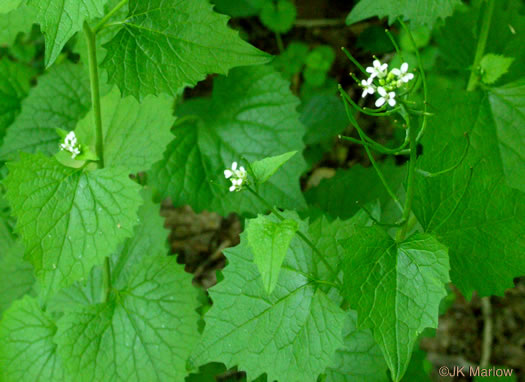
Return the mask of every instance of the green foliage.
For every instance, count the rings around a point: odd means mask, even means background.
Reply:
[[[482,81],[487,84],[492,84],[496,82],[500,77],[507,73],[509,68],[514,60],[514,58],[510,58],[498,55],[492,54],[486,54],[482,59],[480,63],[481,77]]]
[[[276,2],[272,1],[266,1],[261,10],[260,17],[262,23],[271,30],[277,33],[287,33],[292,27],[297,15],[297,11],[295,6],[290,0],[277,0]]]
[[[454,93],[445,90],[433,89],[433,96],[430,102],[442,112],[436,114],[429,122],[428,132],[423,139],[425,150],[417,165],[427,171],[434,172],[456,165],[463,155],[467,143],[465,132],[469,135],[471,141],[467,156],[451,174],[431,178],[417,177],[414,211],[426,232],[434,233],[440,241],[449,247],[452,281],[468,297],[475,289],[482,295],[503,294],[504,290],[512,286],[514,277],[525,273],[525,264],[522,254],[525,248],[522,238],[525,231],[525,206],[522,193],[507,186],[498,142],[499,134],[496,129],[486,97],[481,94],[458,91]],[[523,179],[515,178],[513,173],[507,181],[522,184]]]
[[[7,249],[2,248],[0,255],[0,317],[5,310],[15,301],[31,291],[33,288],[35,281],[33,274],[33,269],[30,264],[23,260],[24,248],[21,244],[16,244]]]
[[[57,127],[67,130],[73,130],[78,120],[88,112],[90,106],[89,83],[82,68],[78,65],[65,63],[51,68],[49,72],[40,77],[37,86],[30,91],[28,97],[22,101],[22,109],[15,121],[9,128],[0,151],[0,159],[7,160],[12,160],[17,158],[20,151],[32,153],[40,152],[53,155],[58,149],[59,137],[56,132]]]
[[[34,10],[25,4],[7,13],[0,12],[0,45],[9,45],[13,44],[17,36],[21,33],[26,33],[30,31],[34,21]]]
[[[348,25],[376,16],[380,18],[387,17],[391,25],[399,16],[405,20],[409,20],[416,25],[425,25],[432,27],[438,19],[443,19],[449,16],[453,13],[455,7],[459,4],[461,0],[445,0],[441,1],[429,0],[400,0],[396,1],[386,0],[361,0],[352,10],[348,16],[346,21]]]
[[[2,380],[9,381],[55,381],[59,382],[66,381],[63,363],[57,353],[57,346],[53,340],[57,327],[51,316],[41,309],[36,299],[26,296],[24,298],[15,302],[5,314],[0,324],[0,367],[2,371]]]
[[[258,15],[265,3],[272,0],[215,0],[211,1],[216,5],[216,10],[222,13],[228,14],[233,17],[245,17]]]
[[[489,93],[489,100],[494,121],[498,141],[498,145],[505,177],[508,185],[525,192],[525,153],[523,149],[525,142],[525,132],[523,129],[525,122],[525,78],[519,81],[507,84],[501,87],[491,89]]]
[[[280,155],[267,158],[251,163],[250,167],[253,172],[253,175],[255,179],[255,183],[259,185],[264,183],[268,181],[277,171],[297,153],[297,151],[294,151]]]
[[[131,173],[147,170],[156,162],[161,159],[167,145],[172,137],[170,129],[175,120],[171,110],[172,100],[164,96],[148,96],[140,104],[132,97],[122,98],[117,88],[101,99],[106,106],[102,116],[104,131],[104,160],[106,166],[115,167],[119,166],[125,168]],[[92,151],[95,152],[95,132],[92,111],[84,119],[80,121],[75,130],[80,141],[90,146]]]
[[[212,0],[218,10],[233,17],[254,17],[231,22],[206,0],[2,0],[0,12],[0,381],[56,381],[325,382],[427,380],[431,369],[418,343],[431,332],[457,294],[500,295],[525,273],[525,133],[525,49],[525,4],[520,0],[395,0],[360,0],[350,13],[348,23],[376,16],[399,22],[386,34],[381,23],[356,25],[348,35],[340,26],[340,16],[326,6],[326,18],[310,20],[312,10],[289,0]],[[189,251],[170,256],[169,248],[183,248],[178,240],[187,227],[193,236],[194,226],[215,253],[197,268],[195,282],[182,265],[194,270]],[[202,280],[202,272],[224,252],[227,260],[209,294],[192,286]],[[202,219],[223,214],[225,225],[200,227]],[[206,214],[197,218],[165,210],[182,207]],[[243,39],[280,54],[275,60]],[[245,227],[237,247],[237,234],[238,227]],[[349,51],[338,51],[341,43],[349,43]]]
[[[11,125],[20,112],[22,100],[26,97],[30,86],[30,81],[35,72],[29,67],[25,65],[16,63],[5,58],[0,60],[0,97],[1,101],[0,106],[0,146],[1,144],[7,127]]]
[[[80,381],[106,380],[111,381],[153,381],[180,380],[186,373],[186,359],[198,339],[196,290],[191,286],[191,278],[176,262],[174,257],[159,256],[151,252],[134,268],[125,287],[114,292],[106,303],[88,305],[73,311],[66,311],[57,323],[58,329],[55,340],[58,344],[58,351],[70,374]]]
[[[53,0],[28,0],[29,6],[33,8],[36,14],[35,16],[37,23],[39,23],[46,40],[46,45],[45,62],[47,67],[51,66],[58,57],[64,46],[73,35],[81,30],[84,22],[103,15],[104,5],[107,0],[63,0],[59,1]]]
[[[213,360],[222,362],[228,367],[236,365],[246,371],[250,380],[266,372],[269,380],[288,380],[316,381],[318,375],[331,364],[335,351],[343,345],[341,333],[346,315],[331,298],[317,286],[315,280],[333,280],[337,263],[336,237],[344,237],[345,231],[353,226],[349,223],[337,222],[330,225],[325,221],[319,221],[308,227],[307,222],[300,222],[295,214],[285,213],[286,218],[299,222],[299,229],[315,243],[332,269],[325,266],[321,258],[296,235],[292,240],[283,264],[277,284],[272,294],[268,295],[264,287],[245,233],[241,235],[241,245],[225,251],[229,264],[223,273],[225,279],[209,291],[214,304],[205,316],[206,324],[202,341],[194,353],[193,364],[197,366]],[[326,231],[332,232],[333,236],[325,235]],[[272,364],[271,369],[264,366]]]
[[[261,275],[264,288],[268,294],[272,294],[276,286],[281,268],[292,239],[298,229],[298,224],[293,220],[286,220],[279,222],[274,221],[260,214],[256,219],[252,219],[248,221],[246,229],[248,242],[253,254],[253,261],[257,266]]]
[[[348,170],[338,170],[333,178],[322,180],[318,186],[307,191],[306,196],[308,203],[318,207],[327,214],[335,218],[347,219],[353,216],[361,207],[378,200],[384,208],[390,199],[388,194],[381,184],[381,182],[373,168],[365,168],[357,165]],[[380,167],[392,188],[397,192],[402,192],[402,183],[406,175],[406,168],[403,166],[397,166],[392,162],[386,162]]]
[[[268,55],[256,49],[239,38],[237,33],[229,29],[226,25],[228,18],[213,12],[210,4],[205,0],[180,1],[171,5],[167,2],[159,0],[130,0],[128,17],[117,35],[104,46],[108,52],[102,65],[108,70],[110,82],[117,84],[124,96],[132,95],[141,100],[149,94],[167,93],[171,95],[178,95],[186,86],[193,86],[210,73],[226,74],[232,67],[241,65],[260,64],[268,61]],[[153,49],[142,49],[142,45],[151,45]]]
[[[358,329],[357,324],[357,315],[355,311],[350,311],[346,319],[343,331],[344,347],[338,350],[334,359],[334,365],[326,369],[326,382],[385,382],[389,380],[386,373],[387,367],[380,349],[376,344],[370,329]]]
[[[408,366],[414,344],[419,334],[427,327],[437,327],[437,316],[440,300],[447,295],[444,284],[449,282],[449,265],[447,249],[429,234],[417,234],[400,243],[396,243],[383,229],[376,226],[368,228],[357,228],[355,234],[340,243],[347,249],[344,259],[344,286],[343,293],[353,307],[357,310],[359,327],[371,328],[375,339],[382,351],[394,381],[400,381]]]
[[[101,262],[108,255],[112,253],[120,242],[131,235],[137,219],[136,212],[141,202],[138,192],[138,185],[129,179],[125,170],[118,168],[97,170],[92,172],[64,167],[54,159],[47,158],[40,154],[33,155],[21,154],[21,160],[8,164],[10,172],[5,184],[8,189],[6,196],[18,221],[16,230],[20,233],[26,248],[26,257],[33,265],[45,296],[51,296],[60,289],[79,279],[87,277],[92,266]]]
[[[179,109],[178,117],[187,119],[173,130],[177,138],[169,145],[163,160],[154,165],[150,173],[150,180],[163,197],[170,197],[175,205],[189,204],[197,211],[208,209],[226,214],[232,211],[258,213],[266,208],[255,197],[242,193],[229,193],[223,171],[231,166],[232,162],[244,160],[248,162],[292,151],[302,151],[304,128],[300,123],[296,108],[299,100],[290,93],[286,82],[268,66],[233,69],[229,76],[216,79],[212,98],[191,101]],[[299,208],[304,206],[304,200],[299,188],[299,178],[305,166],[301,155],[295,155],[271,179],[259,188],[259,193],[273,204],[289,208]]]

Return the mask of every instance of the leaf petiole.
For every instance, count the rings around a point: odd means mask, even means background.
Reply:
[[[123,6],[127,4],[129,0],[121,0],[108,14],[104,16],[102,20],[94,27],[93,32],[95,34],[96,34],[106,27],[108,22]]]

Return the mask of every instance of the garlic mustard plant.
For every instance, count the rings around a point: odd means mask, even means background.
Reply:
[[[375,16],[381,17],[347,32],[339,14],[335,20],[298,18],[295,1],[175,0],[3,0],[0,9],[0,381],[175,382],[233,379],[247,381],[310,382],[411,380],[406,371],[420,368],[410,360],[427,327],[436,329],[443,299],[455,294],[482,296],[485,322],[491,319],[489,295],[503,295],[525,271],[525,156],[521,135],[525,121],[525,59],[517,47],[524,46],[525,21],[522,0],[415,0],[417,8],[389,0],[356,0],[346,20],[348,25]],[[172,252],[174,237],[166,228],[165,211],[179,208],[207,232],[195,267],[180,265],[192,257]],[[337,56],[335,46],[327,46],[326,34],[306,32],[321,27],[339,35],[353,49]],[[503,358],[490,356],[490,329],[483,332],[480,366]],[[242,17],[260,17],[260,28],[237,31],[228,26],[229,16],[240,18],[238,30],[250,25]],[[381,24],[392,45],[373,40]],[[372,52],[370,67],[353,58]],[[331,0],[318,0],[327,10]]]

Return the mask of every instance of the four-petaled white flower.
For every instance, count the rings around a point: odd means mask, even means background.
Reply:
[[[226,179],[230,179],[232,185],[229,189],[230,192],[239,191],[241,190],[243,185],[247,179],[247,173],[243,165],[238,168],[238,163],[233,161],[231,168],[224,170],[224,175]]]
[[[414,74],[412,73],[408,73],[408,62],[407,64],[406,62],[402,64],[400,69],[393,69],[391,72],[399,78],[402,82],[407,83],[413,79],[414,78]]]
[[[378,87],[377,91],[381,97],[377,99],[375,103],[376,107],[380,107],[385,104],[386,101],[391,107],[395,106],[396,104],[395,96],[396,96],[395,92],[388,92],[382,87]]]
[[[75,159],[81,153],[80,149],[80,145],[78,143],[77,138],[74,132],[70,131],[66,136],[63,143],[60,144],[60,150],[63,151],[67,151],[71,153],[72,160],[73,159]]]
[[[373,61],[373,65],[372,67],[368,67],[366,68],[366,72],[370,73],[370,78],[372,79],[376,77],[381,78],[385,77],[387,74],[388,63],[381,64],[380,60],[375,60]]]
[[[367,80],[362,80],[361,83],[362,88],[363,86],[363,91],[362,96],[363,98],[367,96],[366,95],[375,93],[375,87],[373,83],[373,77],[371,77]]]

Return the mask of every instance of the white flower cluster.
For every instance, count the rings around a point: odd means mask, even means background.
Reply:
[[[229,189],[230,192],[239,191],[241,190],[243,185],[247,180],[247,172],[243,166],[238,167],[238,163],[233,161],[231,168],[224,170],[224,175],[226,179],[230,179],[233,185]]]
[[[408,63],[403,63],[399,69],[395,68],[388,72],[388,63],[382,63],[377,59],[373,61],[373,66],[366,68],[366,72],[370,74],[370,77],[366,80],[361,81],[360,85],[363,89],[362,97],[364,98],[369,94],[373,94],[377,92],[379,96],[375,103],[376,107],[380,107],[387,103],[392,107],[396,105],[396,95],[395,91],[406,83],[410,81],[414,78],[414,74],[408,72]]]
[[[74,159],[81,153],[80,146],[78,143],[77,138],[74,132],[72,131],[67,134],[67,135],[64,140],[64,142],[60,144],[60,150],[63,151],[67,151],[71,153],[72,160],[73,159]]]

